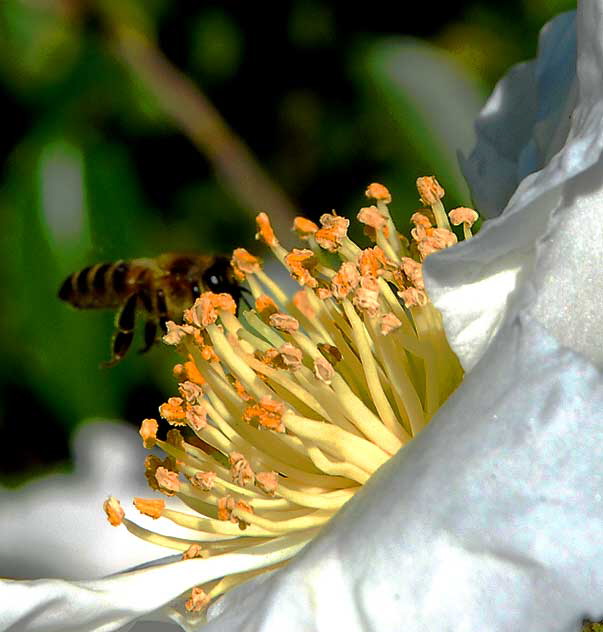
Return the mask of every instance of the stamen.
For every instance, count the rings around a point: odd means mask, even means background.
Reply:
[[[158,430],[158,422],[154,419],[144,419],[141,425],[139,433],[143,440],[143,444],[145,448],[150,449],[154,447],[156,439],[156,435]]]
[[[338,272],[334,276],[331,283],[331,288],[334,296],[339,299],[344,299],[354,291],[360,282],[360,274],[355,263],[347,261],[341,265]]]
[[[317,242],[321,247],[330,252],[335,252],[342,246],[347,235],[347,230],[349,226],[349,220],[334,214],[323,214],[320,219],[321,227],[314,235]]]
[[[288,412],[283,416],[283,422],[287,428],[303,439],[309,439],[316,445],[333,456],[364,469],[367,473],[372,473],[381,465],[389,459],[389,455],[371,442],[346,432],[338,427],[298,416]]]
[[[263,294],[256,298],[255,305],[255,310],[260,316],[264,322],[267,322],[269,317],[273,314],[279,311],[277,306],[273,299],[266,295]]]
[[[374,199],[385,204],[390,204],[392,200],[391,194],[387,188],[383,185],[379,183],[371,183],[367,188],[365,192],[366,197]]]
[[[448,215],[452,224],[456,226],[463,224],[463,229],[465,240],[470,239],[472,236],[471,228],[478,219],[478,215],[475,210],[465,207],[458,207],[458,208],[451,210]]]
[[[257,274],[260,269],[260,259],[253,255],[243,248],[236,248],[233,252],[231,263],[235,278],[240,281],[244,281],[247,277],[249,275]]]
[[[358,265],[361,276],[370,276],[375,277],[380,276],[386,272],[387,260],[384,252],[380,247],[376,246],[373,248],[368,248],[362,251],[358,260]]]
[[[124,519],[125,513],[123,509],[120,504],[119,500],[113,496],[111,496],[103,503],[103,508],[111,525],[116,526],[120,525]]]
[[[399,432],[400,428],[390,404],[386,397],[380,382],[376,365],[366,336],[366,332],[359,317],[348,301],[344,300],[342,303],[343,308],[352,326],[355,345],[359,352],[367,382],[375,405],[383,422],[388,429],[394,433]]]
[[[442,201],[444,190],[432,176],[416,181],[424,208],[412,213],[410,239],[398,234],[390,213],[391,194],[384,186],[373,182],[365,192],[371,203],[357,214],[375,245],[363,250],[348,237],[349,220],[334,213],[322,215],[319,226],[304,218],[295,218],[294,230],[307,247],[288,251],[280,244],[265,213],[257,215],[258,236],[303,288],[290,299],[262,267],[260,259],[243,248],[235,249],[231,261],[235,280],[247,284],[254,299],[254,309],[238,312],[231,295],[204,292],[184,314],[184,325],[169,322],[164,340],[184,356],[174,370],[180,394],[160,406],[160,414],[172,426],[164,440],[158,437],[158,421],[145,418],[139,431],[145,448],[159,447],[167,456],[164,460],[150,454],[145,461],[145,475],[151,489],[183,502],[186,512],[168,508],[162,499],[134,499],[135,507],[145,515],[168,520],[193,532],[193,539],[172,538],[141,527],[126,518],[117,500],[111,497],[103,505],[110,523],[124,526],[137,537],[181,552],[188,565],[221,555],[226,575],[195,587],[179,603],[191,614],[203,612],[214,598],[258,573],[284,565],[360,488],[378,468],[421,431],[462,378],[461,366],[446,342],[441,318],[429,300],[422,276],[422,261],[434,252],[456,244]],[[466,240],[478,214],[463,207],[449,212],[452,225],[462,224]]]
[[[300,285],[312,288],[318,286],[318,282],[312,275],[312,271],[316,266],[318,262],[312,250],[307,250],[293,249],[289,254],[285,256],[285,262],[289,268],[292,276]]]
[[[194,587],[191,592],[191,596],[189,600],[185,602],[185,607],[187,611],[192,612],[200,612],[204,610],[209,603],[211,599],[209,595],[200,587]]]
[[[137,509],[142,513],[154,519],[157,519],[162,516],[165,509],[165,501],[158,499],[151,499],[135,498],[133,502]]]
[[[198,543],[194,543],[189,546],[187,550],[183,553],[182,558],[183,560],[190,559],[201,558],[206,559],[209,557],[209,553],[206,549],[202,549]]]
[[[450,225],[443,206],[441,200],[446,193],[434,176],[428,176],[418,178],[416,184],[422,203],[432,208],[438,227],[450,230]]]
[[[315,223],[303,217],[296,217],[294,221],[293,229],[297,234],[300,239],[306,241],[313,237],[319,228]]]

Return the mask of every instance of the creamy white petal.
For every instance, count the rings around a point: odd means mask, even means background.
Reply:
[[[562,224],[574,215],[572,201],[577,189],[585,196],[587,183],[593,179],[581,176],[600,161],[603,148],[603,92],[601,85],[603,54],[600,34],[603,29],[603,8],[600,1],[586,0],[578,9],[578,99],[571,116],[571,128],[565,144],[545,165],[541,170],[526,177],[519,185],[501,216],[487,223],[477,237],[454,248],[429,257],[425,264],[426,285],[433,301],[443,312],[448,338],[466,370],[472,369],[505,319],[512,319],[520,309],[534,303],[545,275],[543,267],[551,262],[555,234],[557,244],[563,233]],[[554,306],[554,292],[549,292],[542,300],[538,317]],[[580,315],[583,305],[568,303],[565,307]],[[557,317],[557,329],[564,328],[568,320]],[[575,262],[581,256],[583,246],[576,245]],[[572,299],[586,298],[586,292],[572,295]],[[587,308],[593,313],[596,309],[593,299]],[[584,352],[585,343],[574,347]],[[472,331],[472,338],[468,341],[467,330]],[[572,345],[573,340],[566,337],[565,342]],[[581,207],[588,205],[582,197]],[[588,271],[596,273],[591,264]],[[533,136],[525,142],[535,141]],[[456,293],[463,286],[463,292]]]
[[[502,212],[520,182],[528,175],[542,168],[549,157],[562,146],[568,131],[568,117],[575,103],[575,79],[576,41],[575,12],[560,14],[543,28],[540,36],[537,59],[514,66],[497,85],[476,121],[477,143],[469,157],[460,157],[461,168],[470,186],[475,204],[486,217],[494,217]]]
[[[103,576],[165,555],[165,549],[134,538],[124,529],[112,528],[104,518],[102,503],[110,493],[130,502],[131,497],[149,495],[142,464],[147,453],[143,448],[135,429],[118,422],[86,422],[73,438],[74,470],[69,473],[52,475],[34,480],[15,490],[0,488],[0,575],[14,578],[55,577],[78,579]]]
[[[536,632],[576,632],[583,616],[603,616],[603,378],[583,357],[562,348],[530,317],[522,317],[495,339],[486,357],[417,439],[385,465],[321,534],[287,568],[237,588],[210,609],[211,622],[206,632],[223,632],[243,628],[247,632],[333,630],[363,631],[404,630],[408,632],[432,630],[507,632],[513,630]]]
[[[162,564],[96,581],[71,582],[55,579],[24,581],[0,580],[0,631],[15,630],[22,632],[81,632],[85,630],[111,631],[118,630],[142,617],[162,619],[158,611],[192,587],[231,574],[252,570],[280,562],[296,554],[305,544],[308,533],[298,533],[251,547],[245,552],[206,559],[195,559]]]
[[[563,186],[560,208],[554,219],[554,225],[543,241],[534,276],[536,299],[531,311],[560,342],[586,355],[599,366],[603,367],[603,162],[601,155],[603,150],[603,11],[599,1],[584,4],[578,32],[579,41],[589,44],[579,49],[578,66],[580,85],[580,102],[573,115],[575,120],[573,131],[574,141],[568,149],[567,161],[597,160],[590,168],[581,172]]]

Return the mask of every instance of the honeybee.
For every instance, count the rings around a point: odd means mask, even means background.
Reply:
[[[129,349],[134,337],[136,315],[140,310],[146,314],[144,329],[144,346],[139,352],[147,352],[157,339],[160,331],[165,332],[168,319],[180,323],[185,309],[191,306],[202,291],[225,292],[231,294],[238,306],[243,288],[236,282],[228,257],[197,254],[165,253],[153,258],[142,258],[92,265],[70,275],[59,288],[58,297],[75,307],[83,309],[118,308],[115,323],[116,328],[112,341],[112,358],[102,366],[113,366],[123,358]]]

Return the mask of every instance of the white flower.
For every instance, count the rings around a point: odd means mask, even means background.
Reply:
[[[477,237],[427,259],[424,284],[443,314],[449,339],[468,372],[460,388],[446,402],[420,436],[389,460],[313,540],[285,568],[238,586],[210,608],[208,630],[416,630],[568,632],[578,630],[583,616],[596,620],[603,616],[603,396],[601,319],[596,317],[603,290],[601,221],[597,221],[603,166],[601,155],[603,116],[603,3],[599,0],[581,2],[577,17],[577,83],[559,69],[572,42],[573,18],[569,15],[558,18],[543,37],[538,75],[546,102],[538,104],[538,92],[527,90],[529,69],[515,72],[498,88],[487,106],[480,131],[495,129],[498,117],[504,133],[491,133],[487,152],[483,140],[468,165],[486,186],[504,173],[507,181],[488,198],[487,207],[496,218],[487,223]],[[166,604],[191,586],[249,566],[249,553],[230,556],[229,568],[216,568],[215,560],[189,560],[95,582],[0,583],[0,627],[24,630],[114,629]],[[509,111],[521,112],[527,101],[535,115],[513,137]],[[562,77],[564,90],[555,95],[546,90],[546,77]]]
[[[99,528],[99,520],[103,515],[99,505],[110,491],[125,496],[138,496],[147,489],[141,465],[145,452],[139,444],[135,430],[121,423],[104,421],[87,421],[75,435],[73,445],[74,458],[74,472],[57,474],[34,480],[14,491],[0,487],[0,521],[2,536],[0,546],[0,575],[14,577],[59,577],[73,579],[107,575],[148,561],[166,553],[164,549],[139,540],[134,540],[121,530]]]

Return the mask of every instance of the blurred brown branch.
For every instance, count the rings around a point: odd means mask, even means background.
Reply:
[[[158,48],[142,32],[111,18],[111,14],[105,10],[103,14],[113,38],[114,49],[117,55],[137,76],[154,96],[166,115],[174,121],[208,159],[212,164],[219,179],[249,213],[255,216],[256,212],[263,210],[269,213],[275,229],[286,246],[291,237],[291,229],[296,210],[295,205],[262,168],[244,143],[233,132],[216,109],[196,85],[168,61]]]

